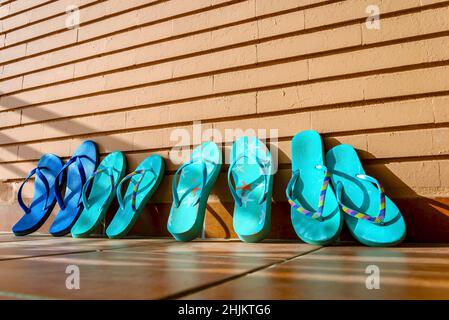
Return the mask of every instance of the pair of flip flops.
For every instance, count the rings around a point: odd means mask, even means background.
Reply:
[[[106,233],[109,238],[120,238],[126,235],[134,224],[145,205],[154,193],[162,180],[164,169],[164,162],[161,156],[157,155],[150,156],[143,160],[134,171],[125,176],[126,168],[126,159],[123,153],[119,151],[115,151],[106,156],[101,162],[97,169],[84,185],[82,193],[82,201],[84,208],[71,230],[72,237],[85,237],[90,235],[96,229],[103,219],[110,205],[115,197],[117,197],[119,207],[107,229]],[[122,186],[127,180],[131,180],[129,184],[124,196],[123,197],[121,192]],[[92,184],[89,196],[86,194],[91,182]]]
[[[231,193],[235,201],[234,218],[233,222],[234,228],[240,239],[247,242],[256,242],[262,240],[269,233],[271,210],[271,198],[273,181],[271,156],[265,145],[256,138],[250,137],[241,137],[234,142],[230,156],[231,162],[228,172],[228,180]],[[175,173],[173,184],[173,203],[167,224],[167,229],[177,241],[189,241],[195,239],[200,233],[203,226],[207,200],[213,185],[217,178],[221,167],[222,157],[218,146],[212,142],[207,142],[194,149],[190,161],[182,165]]]
[[[36,231],[43,225],[51,213],[57,201],[60,209],[50,227],[50,233],[55,236],[62,236],[68,234],[71,228],[77,219],[82,208],[80,205],[82,189],[88,177],[92,175],[96,167],[98,159],[97,147],[93,141],[84,141],[75,151],[72,157],[64,164],[62,160],[57,156],[52,154],[45,154],[39,161],[36,168],[30,171],[30,172],[18,190],[18,202],[25,214],[13,227],[14,234],[20,236],[26,235]],[[35,174],[35,186],[33,199],[29,207],[24,202],[22,198],[22,191],[24,186],[29,180]],[[65,192],[62,197],[62,186],[65,181]]]
[[[286,189],[286,194],[291,207],[291,220],[296,233],[304,241],[308,243],[322,245],[328,244],[337,239],[341,231],[344,219],[352,235],[360,242],[369,246],[386,246],[398,244],[404,239],[406,231],[405,223],[400,211],[390,198],[386,196],[383,188],[375,178],[367,175],[355,150],[352,146],[344,144],[335,147],[328,151],[325,158],[323,144],[320,135],[314,131],[305,131],[296,135],[292,141],[292,177]]]

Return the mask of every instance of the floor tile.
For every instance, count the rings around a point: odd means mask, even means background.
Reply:
[[[90,238],[86,239],[75,239],[68,237],[60,237],[62,238],[43,239],[12,242],[0,242],[0,261],[3,260],[23,258],[61,254],[80,252],[86,252],[100,250],[125,248],[144,244],[149,245],[151,241],[156,243],[166,241],[168,240],[152,240],[130,239],[115,240]]]
[[[177,294],[231,278],[271,264],[277,260],[272,258],[232,256],[210,256],[202,254],[155,253],[150,250],[139,252],[125,252],[118,250],[54,256],[4,261],[0,262],[0,289],[4,292],[8,292],[50,298],[79,299],[155,299],[171,297]],[[65,272],[68,265],[76,265],[80,271],[80,290],[68,290],[65,283],[68,276]]]
[[[358,246],[337,246],[323,248],[297,258],[202,291],[185,297],[187,299],[336,299],[449,299],[449,247],[426,247],[370,248]],[[378,266],[380,274],[380,289],[367,289],[366,285],[367,277],[371,275],[366,273],[369,266]]]
[[[173,240],[162,243],[152,247],[153,252],[157,253],[178,254],[191,254],[213,256],[217,256],[259,258],[270,258],[278,260],[287,259],[316,249],[320,247],[296,242],[272,242],[266,241],[259,243],[244,243],[238,240],[222,241],[199,241],[199,240],[186,243],[181,242],[177,242]],[[121,251],[140,253],[148,250],[145,244],[141,246],[123,249]]]

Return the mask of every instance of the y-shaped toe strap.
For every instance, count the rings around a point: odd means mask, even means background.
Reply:
[[[27,181],[35,174],[43,183],[45,188],[46,194],[46,199],[45,203],[44,210],[48,210],[48,203],[49,193],[50,189],[48,180],[46,178],[42,172],[43,167],[36,167],[35,169],[31,170],[21,185],[18,191],[18,202],[23,211],[27,214],[30,213],[33,203],[30,204],[30,207],[27,207],[24,202],[22,196],[22,190]]]
[[[117,187],[117,198],[121,209],[124,210],[125,207],[122,196],[121,191],[122,184],[127,180],[128,180],[137,175],[141,175],[140,176],[134,186],[131,198],[132,211],[133,209],[134,213],[137,209],[136,208],[136,203],[137,195],[140,184],[144,177],[147,172],[151,172],[153,175],[153,177],[151,181],[156,180],[157,176],[156,172],[151,167],[148,169],[142,169],[134,171],[129,174],[123,178],[120,182]]]
[[[240,207],[242,206],[242,201],[241,197],[237,194],[236,189],[234,186],[233,180],[232,173],[238,161],[243,158],[250,158],[246,155],[242,154],[233,161],[229,168],[227,177],[230,190],[233,197],[237,205]],[[270,162],[264,163],[256,156],[256,161],[262,171],[264,180],[264,192],[257,203],[262,204],[266,199],[268,192],[269,185],[268,180],[269,172],[267,173],[267,169]]]
[[[60,181],[60,176],[64,174],[67,168],[75,162],[76,162],[77,167],[80,175],[82,187],[86,182],[86,174],[81,159],[86,159],[92,162],[94,161],[88,157],[84,155],[77,155],[79,156],[74,156],[67,161],[62,168],[56,177],[54,186],[56,199],[61,210],[64,210],[66,207],[61,192]],[[81,193],[80,195],[80,199],[77,201],[80,203],[79,201],[82,197]]]
[[[86,193],[88,188],[94,177],[100,174],[105,174],[109,176],[110,178],[110,192],[113,192],[115,187],[114,177],[113,172],[113,168],[111,167],[106,167],[102,169],[100,169],[95,171],[94,174],[89,177],[86,181],[83,187],[82,192],[82,201],[85,208],[89,210],[90,206],[88,203]],[[107,197],[106,200],[99,209],[102,212],[103,208],[107,201]]]
[[[192,160],[184,164],[176,171],[173,179],[172,190],[173,198],[175,207],[178,208],[181,202],[190,192],[196,188],[196,185],[193,185],[186,190],[180,198],[178,192],[178,177],[183,170],[187,167],[195,163],[202,163],[202,175],[201,188],[199,193],[196,199],[192,204],[192,206],[196,206],[200,200],[206,185],[207,179],[207,168],[206,161],[213,163],[206,159],[200,158],[195,160]]]
[[[359,174],[354,177],[361,180],[370,182],[375,185],[376,185],[379,191],[380,201],[379,211],[378,216],[374,217],[368,214],[357,211],[343,204],[341,199],[343,190],[343,184],[340,182],[337,183],[337,199],[341,209],[346,213],[356,218],[369,221],[375,224],[383,224],[385,216],[386,210],[386,198],[384,189],[378,181],[374,178],[364,174]]]
[[[324,176],[323,183],[321,188],[317,211],[310,211],[304,208],[297,199],[293,199],[293,197],[295,186],[300,176],[300,170],[294,171],[291,180],[290,180],[286,189],[286,195],[288,199],[289,204],[298,212],[304,215],[313,219],[322,220],[322,215],[324,208],[325,199],[326,193],[329,183],[330,178],[330,174],[328,170],[324,165],[318,165],[314,167],[319,170],[324,170]]]

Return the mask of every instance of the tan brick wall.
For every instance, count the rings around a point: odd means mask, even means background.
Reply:
[[[368,172],[377,176],[402,207],[411,232],[411,241],[449,241],[449,231],[441,227],[436,235],[429,232],[432,219],[449,228],[449,23],[449,1],[434,0],[130,0],[0,0],[0,215],[0,230],[8,230],[20,214],[16,204],[15,193],[20,182],[44,152],[52,152],[68,158],[81,140],[89,138],[97,142],[102,155],[117,149],[125,151],[131,169],[149,154],[158,153],[167,159],[167,176],[133,233],[165,236],[164,223],[171,199],[169,189],[175,166],[169,159],[171,130],[178,128],[192,129],[192,121],[202,121],[203,129],[214,128],[223,132],[228,128],[279,129],[279,151],[280,169],[275,178],[273,238],[293,238],[283,191],[290,176],[290,140],[299,130],[312,129],[322,132],[327,148],[343,142],[353,144],[359,151]],[[208,208],[206,234],[211,237],[232,237],[232,205],[223,167]],[[380,31],[366,28],[367,6],[374,4],[380,7]],[[78,5],[81,19],[79,28],[69,29],[65,27],[68,5]],[[29,198],[33,189],[27,187],[26,193]]]

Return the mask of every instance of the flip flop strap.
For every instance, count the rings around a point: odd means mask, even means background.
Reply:
[[[326,194],[330,179],[330,173],[326,167],[322,165],[318,165],[314,167],[319,170],[324,170],[324,176],[323,183],[321,187],[319,200],[318,203],[317,211],[313,212],[306,209],[300,204],[299,200],[293,199],[293,194],[296,183],[300,176],[300,170],[294,171],[291,180],[290,180],[286,189],[286,195],[288,199],[289,204],[298,212],[304,215],[313,219],[321,220],[322,213],[323,213]]]
[[[105,174],[109,176],[110,177],[110,181],[111,191],[109,192],[113,192],[115,187],[114,177],[112,173],[112,168],[110,167],[105,167],[102,169],[97,170],[88,178],[83,186],[82,193],[82,202],[85,208],[88,209],[90,207],[87,200],[87,190],[94,177],[100,174]],[[100,207],[100,211],[102,211],[104,204]],[[106,200],[105,204],[108,201]]]
[[[32,169],[27,176],[19,188],[17,198],[18,196],[18,202],[23,211],[27,214],[30,213],[33,203],[30,204],[30,207],[27,207],[23,200],[22,195],[22,190],[27,181],[35,174],[40,178],[44,185],[46,193],[46,199],[45,203],[44,210],[48,209],[48,198],[50,189],[48,181],[45,176],[41,171],[44,167],[37,167],[33,169]]]
[[[180,200],[178,192],[178,177],[183,170],[188,166],[198,162],[202,164],[202,174],[201,189],[197,198],[192,204],[192,206],[196,206],[200,200],[204,190],[207,179],[207,170],[206,159],[201,158],[193,161],[193,159],[186,163],[185,163],[175,172],[173,180],[172,189],[173,198],[175,206],[178,208],[183,199],[194,189],[196,188],[196,185],[188,188],[183,194]]]
[[[228,178],[228,184],[232,195],[236,203],[240,206],[242,206],[242,201],[241,197],[237,194],[236,189],[234,187],[232,173],[238,161],[243,158],[249,158],[246,154],[242,154],[233,161],[228,171],[227,180]],[[266,171],[266,165],[262,164],[259,158],[255,157],[257,163],[260,167],[262,169],[264,180],[264,192],[260,198],[258,203],[260,204],[264,202],[266,199],[268,192],[268,176],[265,171]]]
[[[343,185],[340,181],[337,185],[337,198],[340,208],[347,214],[356,218],[364,220],[369,221],[375,224],[383,224],[385,216],[386,210],[386,198],[384,189],[378,181],[374,178],[364,174],[359,174],[355,177],[361,180],[370,182],[377,186],[379,192],[380,200],[379,213],[377,217],[373,217],[368,214],[360,212],[344,205],[341,199],[342,194],[343,190]]]
[[[55,193],[56,199],[60,208],[63,210],[66,208],[64,201],[62,197],[59,178],[60,178],[60,176],[64,174],[67,168],[75,162],[76,162],[78,170],[80,175],[82,185],[83,187],[86,182],[86,175],[83,164],[82,165],[81,158],[85,158],[89,160],[89,161],[93,161],[91,159],[86,156],[82,155],[76,155],[78,156],[74,156],[67,161],[62,168],[56,177],[54,186],[55,188]],[[80,195],[80,199],[78,199],[78,204],[79,206],[79,201],[82,197],[81,193]]]
[[[156,180],[157,175],[151,167],[148,169],[140,169],[132,172],[123,178],[120,182],[117,187],[117,198],[121,209],[124,210],[125,207],[122,196],[121,191],[122,184],[127,180],[128,180],[137,175],[141,175],[140,176],[135,184],[133,188],[133,191],[131,197],[131,203],[132,209],[135,213],[136,209],[136,203],[137,195],[140,184],[144,177],[145,173],[150,172],[154,175],[153,176],[152,182],[155,178]]]

